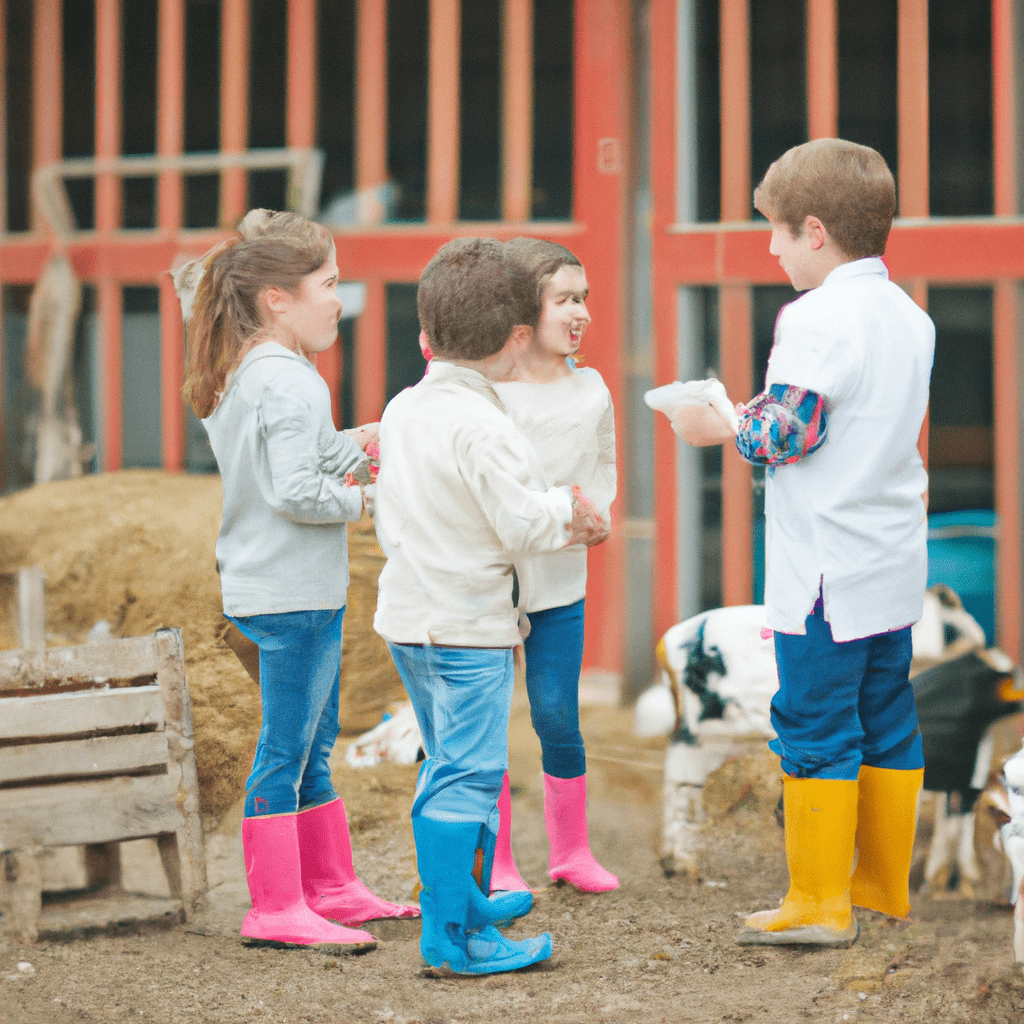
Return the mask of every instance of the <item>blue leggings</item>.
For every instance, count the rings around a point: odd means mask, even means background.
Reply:
[[[331,781],[328,759],[339,731],[339,680],[344,608],[228,618],[259,647],[262,723],[252,770],[246,782],[244,816],[296,813],[298,809],[321,805],[337,797]]]
[[[583,651],[585,598],[573,604],[529,613],[531,631],[524,644],[526,657],[526,682],[533,726],[541,742],[543,772],[547,775],[565,779],[576,778],[586,773],[584,744],[579,725],[579,682]]]
[[[768,746],[782,757],[782,768],[790,777],[856,780],[862,763],[873,767],[907,770],[923,768],[923,749],[909,673],[911,654],[911,627],[847,642],[834,642],[820,598],[806,621],[806,635],[775,633],[775,646],[780,685],[771,705],[771,722],[778,736]]]

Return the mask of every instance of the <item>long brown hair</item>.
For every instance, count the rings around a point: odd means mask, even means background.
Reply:
[[[543,298],[544,288],[553,276],[564,266],[582,266],[580,260],[567,248],[553,241],[531,237],[522,236],[512,238],[505,243],[505,250],[512,260],[527,273],[533,296],[533,305],[530,311],[530,318],[523,322],[536,329],[543,307]]]
[[[326,228],[293,214],[282,215],[264,211],[252,211],[245,219],[239,233],[212,250],[205,260],[188,325],[183,396],[200,418],[208,417],[216,406],[229,372],[240,360],[266,325],[258,297],[265,288],[278,287],[293,294],[304,277],[322,267],[332,252],[333,241]]]

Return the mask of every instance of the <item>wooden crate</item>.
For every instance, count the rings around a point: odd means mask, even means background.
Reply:
[[[191,720],[181,636],[177,630],[161,630],[151,636],[108,641],[67,648],[0,650],[0,853],[4,854],[7,897],[3,925],[29,938],[50,930],[42,903],[37,853],[47,847],[116,843],[150,836],[156,840],[172,900],[158,901],[147,910],[138,898],[97,900],[87,915],[75,918],[78,927],[116,923],[141,916],[192,915],[207,887]]]

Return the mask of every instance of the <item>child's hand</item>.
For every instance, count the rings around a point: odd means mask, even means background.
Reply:
[[[573,496],[573,516],[570,526],[570,536],[567,546],[582,544],[589,546],[598,543],[607,537],[607,526],[597,510],[594,504],[576,485],[570,489]]]
[[[377,444],[379,435],[379,422],[373,422],[345,430],[344,433],[353,439],[360,448],[365,452],[369,444]]]

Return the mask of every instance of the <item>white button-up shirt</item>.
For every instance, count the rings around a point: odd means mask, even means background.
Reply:
[[[374,629],[391,642],[480,647],[511,647],[520,642],[516,612],[512,603],[512,564],[517,555],[551,552],[567,544],[573,511],[568,487],[547,488],[537,456],[505,412],[490,382],[476,371],[434,357],[425,379],[391,399],[382,416],[380,430],[381,469],[377,479],[375,519],[378,537],[387,560],[380,577]]]
[[[821,587],[826,615],[837,643],[908,626],[921,616],[927,573],[927,521],[923,495],[927,488],[927,475],[916,447],[927,406],[935,336],[933,321],[893,282],[881,258],[866,258],[839,266],[821,284],[783,309],[778,321],[765,384],[788,384],[822,394],[828,416],[827,438],[820,448],[804,460],[776,467],[766,485],[766,602],[770,626],[783,633],[801,634]]]

